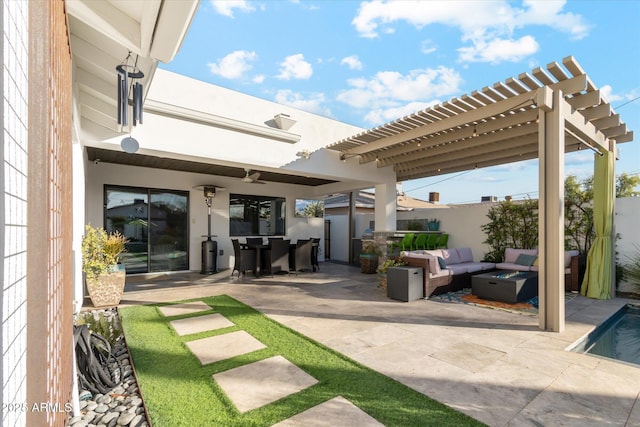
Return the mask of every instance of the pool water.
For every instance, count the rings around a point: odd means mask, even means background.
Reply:
[[[627,305],[624,307],[598,327],[573,349],[573,351],[595,355],[613,359],[633,364],[640,366],[640,306],[636,305]]]

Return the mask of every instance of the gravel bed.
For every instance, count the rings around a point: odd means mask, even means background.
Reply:
[[[80,406],[80,414],[70,419],[68,425],[72,427],[114,427],[118,426],[145,427],[150,426],[143,401],[140,395],[138,384],[131,365],[130,355],[123,335],[120,335],[112,349],[112,353],[118,360],[121,367],[121,375],[120,382],[112,389],[106,393],[99,393],[93,394],[87,390],[81,390],[79,394]],[[97,320],[101,313],[107,321],[119,325],[119,317],[116,309],[105,309],[91,312]]]

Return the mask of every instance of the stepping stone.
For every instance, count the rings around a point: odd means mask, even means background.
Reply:
[[[238,331],[188,342],[187,341],[186,345],[194,355],[198,358],[202,365],[205,365],[262,349],[267,347],[245,331]]]
[[[197,312],[211,310],[211,307],[202,301],[196,301],[192,302],[159,307],[160,312],[166,317],[176,316],[181,315],[195,313]]]
[[[270,358],[213,375],[212,377],[236,406],[239,411],[243,413],[263,406],[300,391],[317,383],[317,380],[281,356],[275,356]]]
[[[339,396],[328,401],[311,408],[288,419],[274,425],[271,427],[289,427],[308,426],[321,427],[348,426],[371,427],[380,427],[385,426],[353,404],[342,396]]]
[[[212,314],[188,318],[171,321],[170,323],[178,335],[180,336],[202,332],[212,330],[222,329],[227,327],[234,326],[234,323],[219,313]]]

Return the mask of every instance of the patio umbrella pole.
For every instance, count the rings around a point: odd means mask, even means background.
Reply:
[[[217,272],[217,241],[212,240],[211,217],[211,208],[213,196],[216,192],[207,192],[207,188],[205,188],[205,201],[208,211],[208,228],[207,239],[202,242],[202,265],[201,274],[213,274]]]

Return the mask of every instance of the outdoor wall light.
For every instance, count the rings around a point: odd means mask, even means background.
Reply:
[[[289,118],[291,117],[287,114],[281,113],[274,116],[274,121],[279,129],[287,131],[297,122],[296,120]]]

